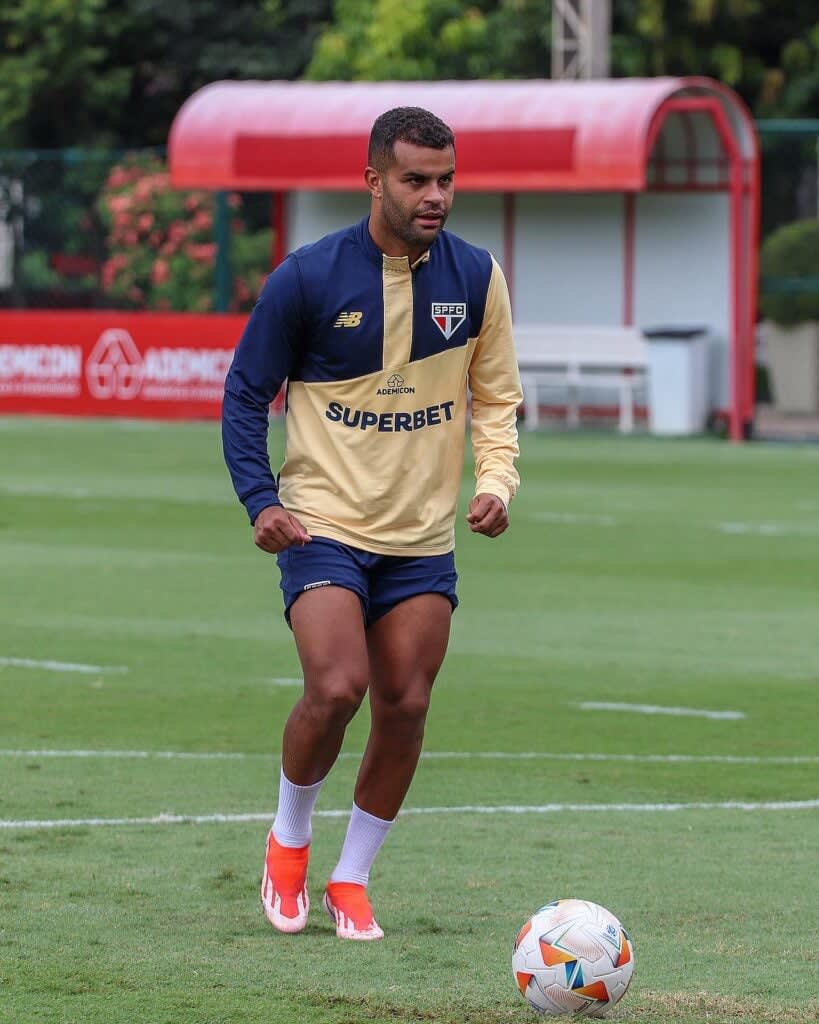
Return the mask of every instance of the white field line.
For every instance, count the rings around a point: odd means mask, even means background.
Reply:
[[[811,536],[819,533],[819,527],[804,524],[781,522],[759,522],[727,521],[714,524],[716,529],[725,534],[738,535],[751,535],[768,537],[787,536]]]
[[[638,804],[634,803],[588,804],[560,803],[540,805],[472,805],[404,808],[399,816],[438,815],[486,815],[507,814],[518,815],[559,813],[563,812],[582,813],[604,812],[649,813],[695,810],[723,810],[766,811],[819,809],[819,799],[797,801],[748,802],[742,801]],[[68,828],[72,827],[143,826],[185,824],[211,824],[271,821],[275,814],[271,811],[234,814],[185,815],[165,813],[150,817],[118,818],[0,820],[0,830]],[[349,809],[316,810],[313,816],[327,818],[345,818],[349,816]]]
[[[744,711],[714,710],[632,703],[586,701],[573,705],[585,710],[595,710],[628,712],[641,714],[698,717],[710,719],[737,720],[746,718]]]
[[[15,497],[35,497],[59,499],[72,499],[85,500],[92,498],[101,496],[88,488],[75,486],[55,487],[51,485],[34,483],[30,484],[26,483],[21,484],[5,483],[0,485],[0,495]]]
[[[285,687],[299,687],[303,686],[303,678],[287,677],[275,677],[268,681],[275,685]]]
[[[137,491],[132,489],[112,490],[75,486],[55,487],[51,485],[35,483],[6,483],[0,485],[0,496],[15,497],[31,497],[61,500],[94,501],[108,501],[117,502],[138,500],[187,505],[227,506],[235,503],[235,498],[228,494],[217,494],[213,493],[186,495],[182,494],[159,494],[154,491]]]
[[[421,756],[422,760],[507,760],[512,761],[531,760],[597,762],[692,764],[703,763],[746,765],[798,765],[819,763],[819,755],[765,756],[749,755],[632,754],[624,753],[562,752],[529,751],[525,752],[478,751],[424,751]],[[276,759],[280,756],[278,752],[263,753],[159,751],[100,749],[0,749],[0,757],[33,759],[38,758],[119,759],[205,761]],[[338,758],[360,760],[362,753],[342,752]]]
[[[127,666],[100,666],[96,665],[24,658],[1,656],[0,661],[0,667],[15,667],[39,669],[60,672],[69,672],[87,674],[114,673],[123,673],[128,671]]]

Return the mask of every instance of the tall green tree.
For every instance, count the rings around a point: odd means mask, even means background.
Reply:
[[[299,78],[311,56],[316,35],[331,13],[331,0],[236,0],[228,5],[214,0],[34,0],[6,0],[0,7],[0,147],[116,146],[164,145],[173,116],[190,93],[211,81],[229,78]]]
[[[551,0],[336,0],[334,22],[320,36],[306,76],[313,79],[339,79],[399,80],[548,77],[549,64]]]
[[[613,0],[612,69],[613,76],[706,75],[734,87],[760,116],[817,116],[819,112],[819,11],[815,2],[782,4],[781,0]],[[510,78],[549,77],[552,0],[335,0],[333,21],[319,37],[306,77],[317,79],[434,79],[497,77]]]
[[[77,140],[77,136],[90,135],[95,125],[107,122],[109,110],[117,110],[129,93],[133,70],[111,61],[112,44],[124,28],[122,16],[114,7],[108,11],[106,0],[11,0],[0,8],[0,141],[3,146],[51,146]]]
[[[0,6],[0,147],[121,146],[164,145],[173,116],[187,97],[203,84],[223,78],[408,79],[549,77],[552,0],[235,0],[230,5],[214,0],[6,0]],[[816,116],[819,112],[819,14],[816,1],[784,4],[779,0],[613,0],[612,67],[613,75],[702,74],[718,78],[737,89],[759,116]]]
[[[612,66],[614,74],[633,76],[656,75],[704,75],[718,79],[738,91],[758,116],[816,117],[819,113],[819,8],[815,2],[789,3],[773,0],[613,0]]]

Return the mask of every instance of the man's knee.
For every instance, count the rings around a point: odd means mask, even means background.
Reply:
[[[403,686],[390,688],[384,692],[373,693],[373,712],[381,717],[395,722],[424,724],[429,709],[432,683],[424,676],[409,681]]]
[[[368,681],[366,677],[358,673],[336,668],[319,674],[314,677],[305,676],[304,707],[313,718],[335,724],[347,724],[354,716],[361,704],[367,690]]]

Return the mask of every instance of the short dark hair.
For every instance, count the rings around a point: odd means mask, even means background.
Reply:
[[[455,146],[454,133],[442,120],[427,110],[417,107],[398,107],[387,111],[378,117],[374,123],[370,135],[368,151],[368,164],[382,172],[394,161],[394,147],[396,142],[401,141],[412,145],[439,150]]]

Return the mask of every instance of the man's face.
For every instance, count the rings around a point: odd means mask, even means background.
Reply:
[[[373,192],[380,204],[380,225],[395,242],[405,247],[409,256],[414,257],[427,250],[442,229],[450,211],[454,193],[455,152],[451,146],[441,150],[422,147],[399,141],[394,146],[394,160],[384,173],[378,176],[379,187]]]

